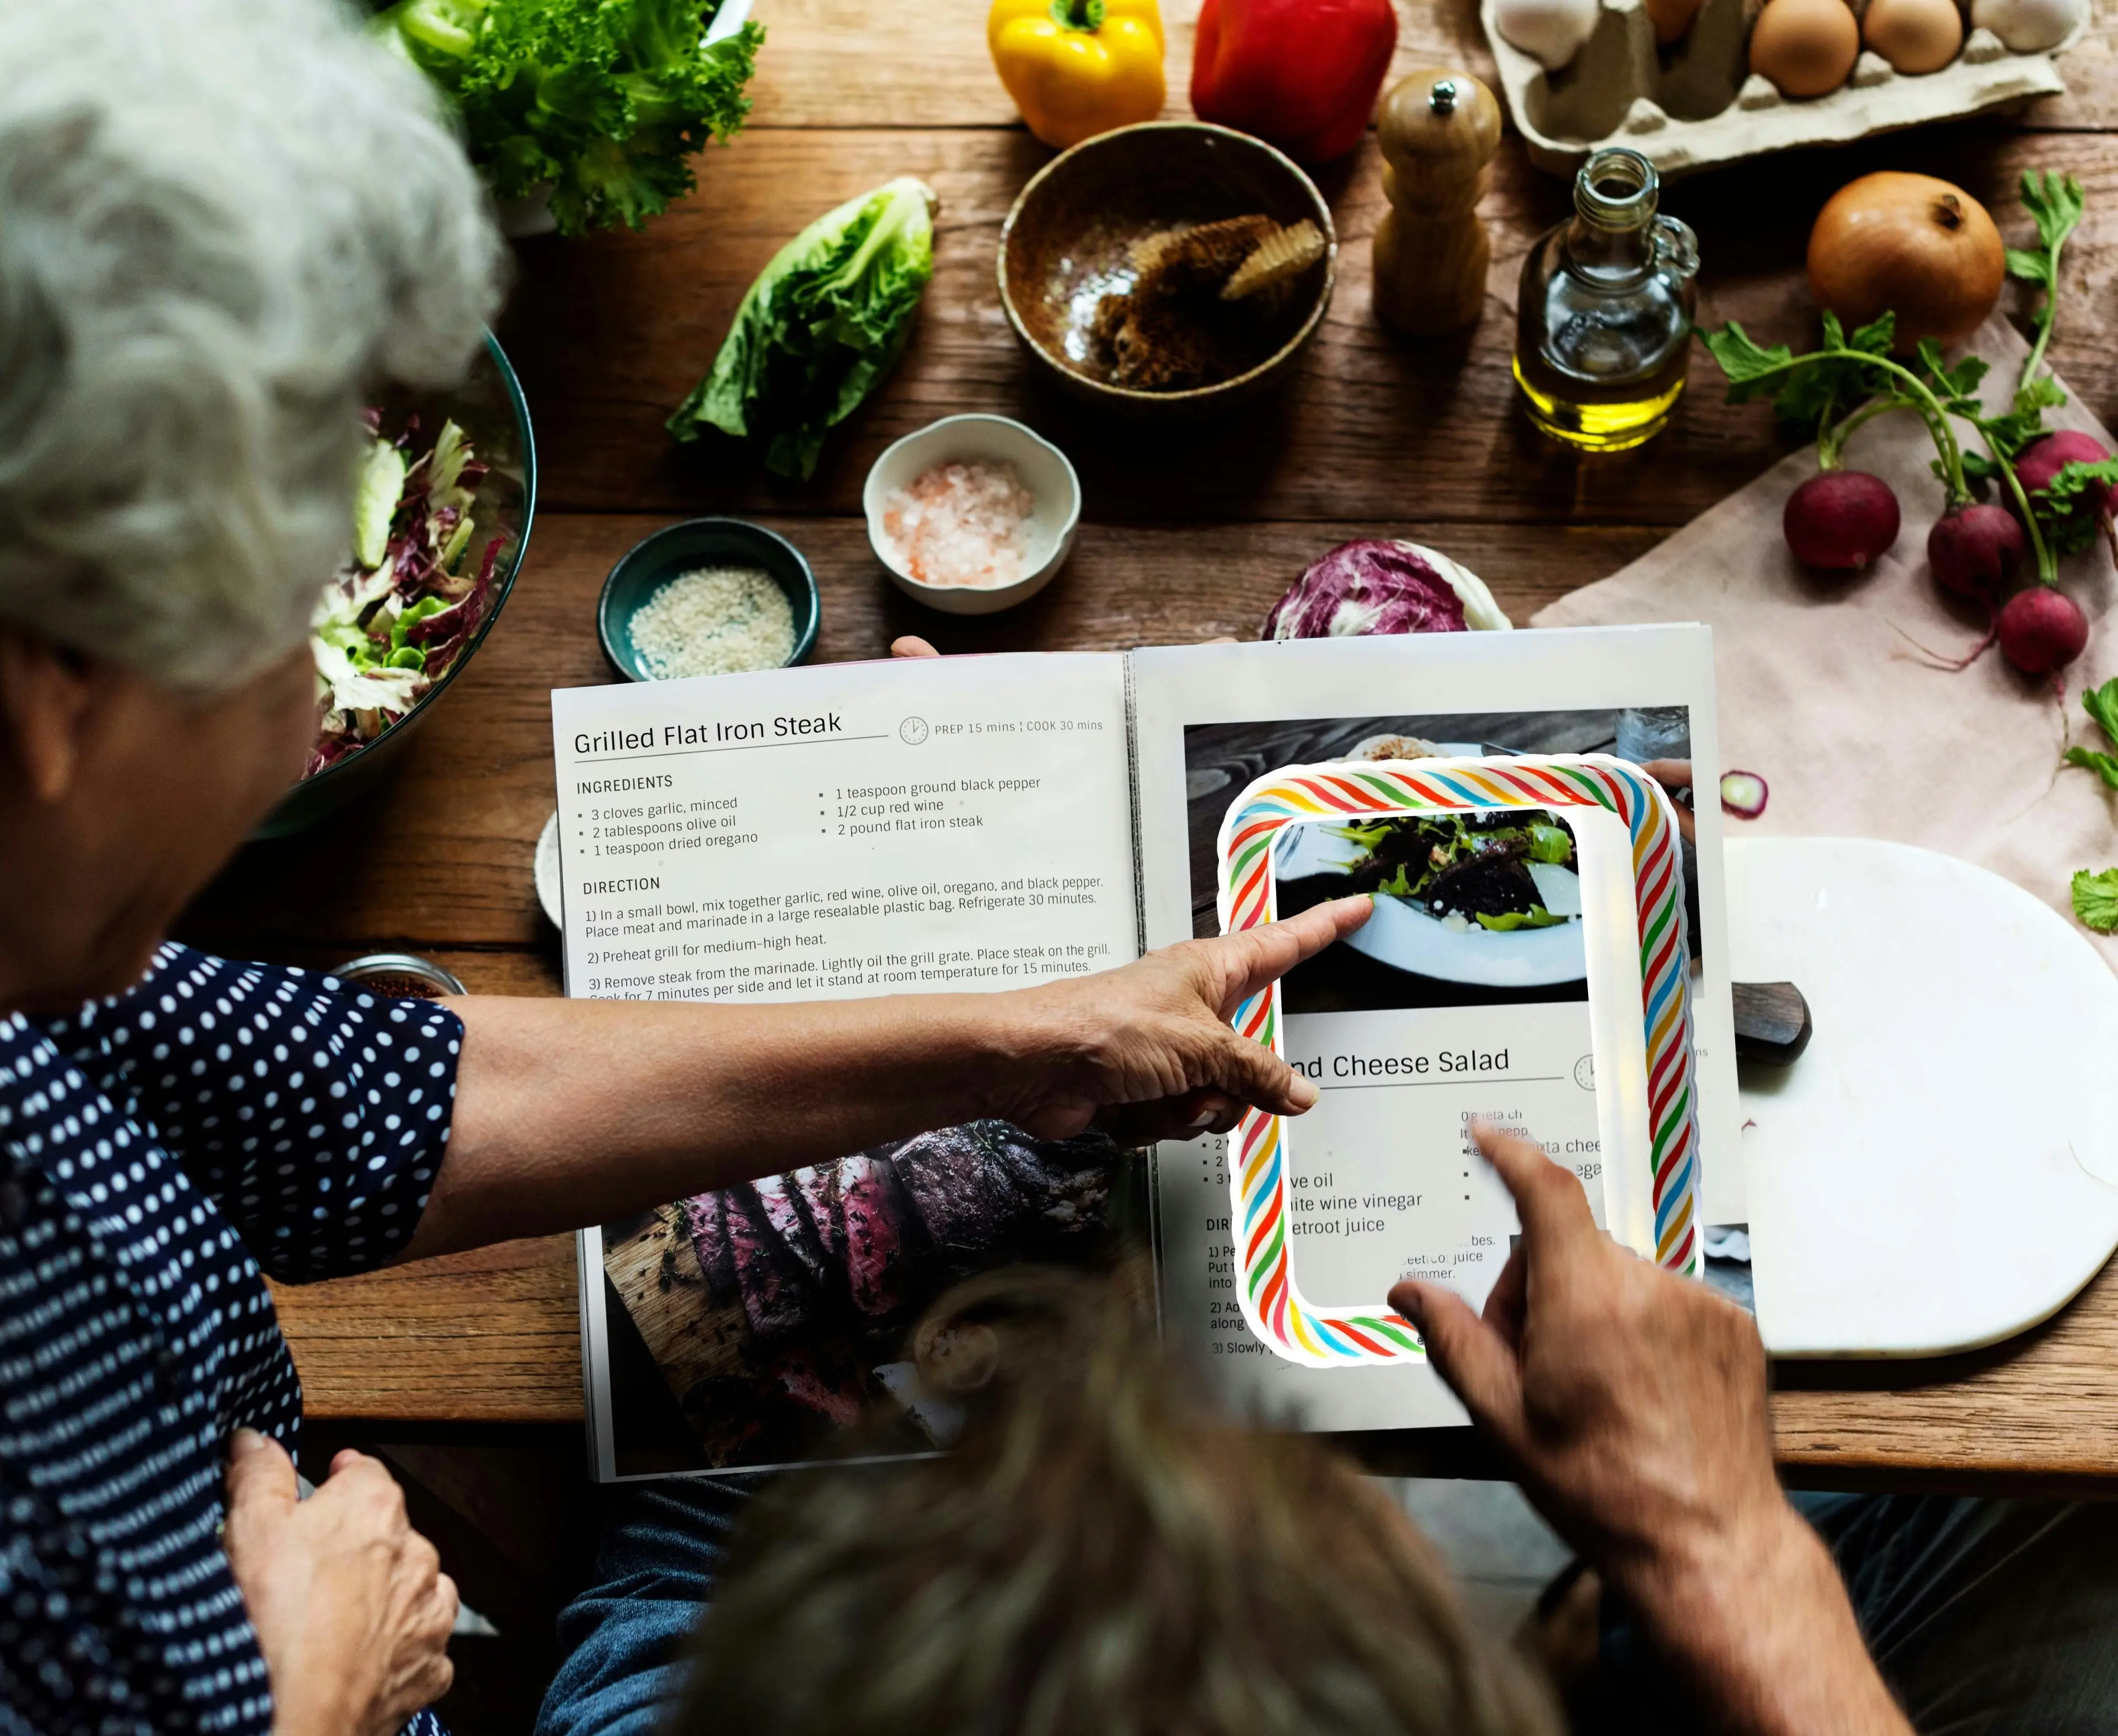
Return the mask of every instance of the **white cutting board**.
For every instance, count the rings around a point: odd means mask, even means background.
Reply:
[[[1782,1357],[1926,1356],[1985,1345],[2036,1325],[2070,1299],[2118,1247],[2118,979],[2066,919],[2011,882],[1953,858],[1906,845],[1849,838],[1728,838],[1725,852],[1734,979],[1795,982],[1810,1004],[1815,1035],[1792,1067],[1742,1067],[1743,1150],[1758,1318],[1767,1349]]]

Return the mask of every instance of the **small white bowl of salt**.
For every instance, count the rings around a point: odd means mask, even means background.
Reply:
[[[970,414],[947,417],[896,442],[877,459],[866,479],[863,504],[871,544],[895,583],[909,596],[941,612],[965,615],[995,613],[1024,601],[1044,586],[1069,557],[1079,523],[1081,487],[1073,466],[1062,451],[1026,427],[1005,416]]]

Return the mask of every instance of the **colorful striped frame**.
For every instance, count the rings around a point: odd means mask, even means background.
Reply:
[[[1272,847],[1283,826],[1312,818],[1445,810],[1601,807],[1623,822],[1630,831],[1638,905],[1656,1259],[1667,1269],[1697,1273],[1698,1134],[1681,858],[1673,813],[1661,787],[1630,763],[1600,755],[1367,762],[1286,768],[1254,782],[1228,808],[1219,836],[1222,932],[1239,932],[1276,919]],[[1385,1304],[1325,1312],[1307,1303],[1295,1278],[1288,1235],[1288,1135],[1280,1118],[1254,1109],[1237,1126],[1229,1164],[1232,1236],[1238,1254],[1237,1289],[1246,1322],[1262,1343],[1286,1359],[1312,1366],[1387,1364],[1424,1359],[1414,1328]],[[1279,984],[1240,1006],[1234,1027],[1281,1053]]]

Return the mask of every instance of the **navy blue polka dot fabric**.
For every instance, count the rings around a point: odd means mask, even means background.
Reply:
[[[270,1731],[272,1706],[264,1665],[218,1539],[226,1441],[246,1425],[296,1447],[301,1391],[261,1270],[294,1283],[384,1265],[410,1238],[448,1139],[462,1024],[441,1007],[368,994],[316,974],[224,962],[169,946],[134,990],[59,1021],[0,1020],[0,1736]]]

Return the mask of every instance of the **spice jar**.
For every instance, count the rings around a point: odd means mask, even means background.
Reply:
[[[1648,159],[1629,149],[1611,148],[1593,152],[1576,176],[1575,217],[1542,238],[1526,258],[1520,284],[1514,373],[1532,419],[1543,432],[1567,444],[1590,451],[1613,451],[1639,445],[1660,431],[1685,387],[1698,262],[1697,238],[1687,225],[1658,212],[1659,179]]]

